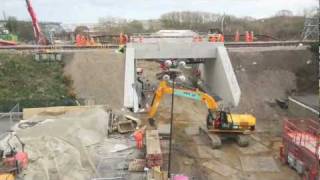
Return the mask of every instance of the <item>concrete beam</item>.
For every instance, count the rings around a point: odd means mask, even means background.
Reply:
[[[224,45],[221,43],[199,42],[184,42],[178,41],[174,42],[168,41],[162,41],[155,43],[128,43],[126,47],[135,49],[135,59],[168,59],[175,58],[179,59],[179,58],[183,59],[190,58],[209,58],[216,57],[216,48]]]

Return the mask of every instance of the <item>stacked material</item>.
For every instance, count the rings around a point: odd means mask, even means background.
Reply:
[[[147,130],[146,133],[146,153],[147,165],[149,168],[157,166],[161,166],[163,162],[162,154],[160,146],[160,140],[159,135],[157,130]]]

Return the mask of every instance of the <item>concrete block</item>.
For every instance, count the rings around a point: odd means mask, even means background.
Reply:
[[[241,156],[240,159],[243,171],[254,172],[279,172],[279,169],[275,161],[272,157],[268,156]]]

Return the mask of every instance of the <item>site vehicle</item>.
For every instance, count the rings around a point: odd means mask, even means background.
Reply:
[[[16,45],[18,40],[18,37],[16,35],[9,33],[10,32],[6,29],[0,29],[0,46],[5,46]]]
[[[12,132],[11,131],[7,140],[7,145],[10,151],[6,151],[3,149],[0,150],[0,180],[15,180],[18,175],[22,172],[22,170],[27,168],[28,164],[28,155],[24,150],[25,145],[20,139],[17,135]],[[21,145],[21,147],[22,151],[17,151],[16,148],[9,142],[15,137]]]
[[[288,164],[292,168],[296,170],[305,180],[319,180],[320,178],[320,131],[320,124],[319,120],[311,119],[285,119],[283,125],[283,145],[280,149],[280,157],[283,163]]]
[[[208,107],[208,113],[206,123],[206,127],[201,127],[199,131],[204,133],[208,136],[212,143],[213,148],[217,148],[221,146],[221,138],[235,138],[240,146],[248,146],[249,142],[248,134],[255,130],[256,119],[253,115],[247,114],[232,114],[223,110],[219,110],[218,104],[213,97],[208,94],[198,90],[194,90],[179,88],[174,88],[174,95],[187,98],[194,100],[203,102]],[[160,82],[160,83],[154,95],[149,113],[149,121],[154,121],[154,117],[160,104],[161,100],[165,94],[173,94],[173,89],[169,86],[165,80]]]

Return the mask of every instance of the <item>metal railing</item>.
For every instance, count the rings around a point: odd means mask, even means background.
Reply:
[[[9,112],[1,113],[0,114],[0,120],[5,120],[3,119],[7,120],[7,119],[11,121],[13,125],[13,121],[17,121],[21,120],[21,117],[22,113],[20,111],[20,105],[18,102],[17,104],[13,106]]]

